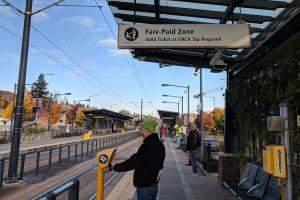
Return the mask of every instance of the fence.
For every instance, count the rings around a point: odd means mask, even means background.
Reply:
[[[65,150],[66,156],[65,160],[68,162],[71,160],[71,151],[73,148],[73,157],[76,162],[79,156],[82,160],[85,152],[86,157],[100,149],[114,145],[120,144],[120,143],[136,138],[139,134],[135,131],[133,131],[125,134],[114,135],[110,135],[105,137],[98,138],[94,138],[84,141],[74,142],[56,146],[54,147],[47,147],[36,150],[29,152],[19,154],[19,159],[20,163],[19,172],[17,178],[21,180],[23,179],[26,163],[26,158],[29,158],[32,162],[35,156],[35,163],[31,163],[32,168],[27,169],[27,172],[34,170],[37,177],[40,171],[40,161],[41,155],[49,156],[47,161],[42,162],[48,166],[48,170],[52,170],[53,158],[53,154],[56,152],[58,155],[58,159],[57,161],[60,166],[62,163],[63,157],[63,153]],[[0,158],[0,186],[1,188],[4,178],[5,172],[9,171],[5,167],[8,162],[10,158],[9,156],[5,156]],[[87,150],[84,152],[84,148]]]

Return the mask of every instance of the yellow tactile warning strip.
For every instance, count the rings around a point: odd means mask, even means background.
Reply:
[[[130,172],[127,172],[109,194],[105,199],[106,200],[132,200],[134,196],[136,189],[133,185],[133,171],[128,171]]]

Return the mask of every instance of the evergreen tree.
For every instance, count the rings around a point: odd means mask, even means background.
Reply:
[[[31,93],[32,97],[36,98],[40,98],[45,97],[49,94],[49,92],[47,88],[48,83],[46,82],[43,74],[41,73],[38,78],[34,83],[34,84],[31,89]]]

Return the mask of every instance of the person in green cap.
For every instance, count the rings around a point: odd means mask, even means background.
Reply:
[[[139,128],[140,132],[144,139],[143,144],[139,147],[138,152],[134,154],[128,159],[121,163],[113,164],[113,170],[119,172],[134,170],[133,184],[137,189],[137,200],[155,200],[158,192],[158,183],[160,179],[160,171],[162,170],[165,157],[165,148],[159,137],[157,133],[155,133],[157,122],[153,119],[144,119],[140,124]]]

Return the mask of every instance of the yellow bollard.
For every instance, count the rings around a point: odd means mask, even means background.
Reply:
[[[103,200],[104,192],[104,169],[111,166],[111,163],[114,157],[117,150],[116,148],[112,148],[114,149],[109,149],[101,151],[102,152],[97,153],[96,157],[98,160],[98,174],[97,179],[98,177],[97,184],[97,192],[96,199],[99,200]],[[111,170],[110,168],[109,170]]]
[[[103,192],[104,188],[104,175],[103,168],[100,167],[100,163],[98,163],[98,170],[97,185],[97,196],[96,196],[97,198],[95,199],[99,200],[103,200],[104,190]]]
[[[86,140],[90,139],[90,135],[91,137],[90,132],[89,134],[88,132],[84,134],[84,138],[82,139]]]

